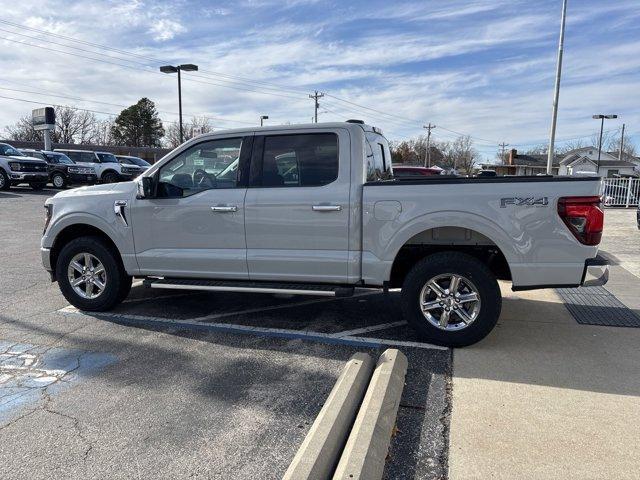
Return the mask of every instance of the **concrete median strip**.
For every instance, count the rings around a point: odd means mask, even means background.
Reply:
[[[395,349],[388,349],[380,357],[352,429],[333,477],[334,479],[353,480],[376,480],[382,478],[386,459],[403,389],[408,363],[405,355]]]
[[[369,355],[364,353],[356,353],[347,363],[330,394],[284,476],[282,480],[322,480],[330,478],[334,470],[367,387],[373,368],[373,361]]]

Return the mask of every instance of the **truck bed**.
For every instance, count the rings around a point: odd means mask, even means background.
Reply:
[[[575,286],[580,285],[586,259],[597,256],[597,247],[579,243],[558,215],[557,204],[560,197],[581,197],[601,195],[602,185],[599,177],[567,177],[535,176],[470,178],[443,176],[434,176],[414,179],[370,182],[364,184],[363,193],[362,276],[366,284],[377,278],[390,278],[394,260],[399,250],[408,246],[433,246],[496,247],[509,265],[511,279],[515,288],[531,288],[539,286]]]

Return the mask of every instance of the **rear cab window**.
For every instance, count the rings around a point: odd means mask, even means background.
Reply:
[[[374,132],[365,132],[366,141],[365,152],[366,150],[365,169],[365,177],[367,182],[383,180],[390,180],[393,176],[393,172],[391,164],[391,156],[388,142],[384,136]]]

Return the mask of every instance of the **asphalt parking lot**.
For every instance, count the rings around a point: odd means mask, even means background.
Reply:
[[[409,369],[384,478],[605,478],[608,460],[617,464],[616,479],[638,466],[623,453],[637,447],[637,436],[629,429],[640,392],[637,345],[640,330],[578,325],[554,290],[516,294],[504,289],[504,310],[496,330],[479,344],[454,352],[421,343],[401,320],[395,291],[387,294],[363,292],[346,299],[152,290],[136,285],[127,300],[110,313],[88,315],[69,307],[40,264],[39,247],[45,198],[56,192],[15,188],[1,194],[0,240],[3,246],[0,282],[0,460],[3,478],[281,478],[347,360],[357,350],[377,355],[390,346],[401,349],[409,359]],[[609,215],[614,234],[605,233],[604,247],[615,262],[610,288],[632,309],[640,291],[633,269],[640,249],[640,236],[627,225],[631,210]]]
[[[387,347],[400,347],[409,359],[409,371],[385,475],[389,478],[437,478],[446,477],[452,352],[422,344],[400,320],[396,293],[363,293],[351,298],[331,300],[296,296],[190,293],[134,287],[128,299],[113,312],[97,315],[82,314],[70,308],[41,267],[38,248],[43,222],[43,201],[55,191],[34,192],[16,188],[0,194],[4,214],[0,220],[0,240],[3,246],[0,311],[0,453],[4,478],[127,478],[135,476],[161,478],[281,478],[347,360],[355,351],[368,351],[377,356]]]

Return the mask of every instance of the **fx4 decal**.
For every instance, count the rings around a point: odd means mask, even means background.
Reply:
[[[505,208],[510,205],[519,206],[546,206],[549,204],[548,197],[509,197],[505,198],[501,198],[500,208]]]

